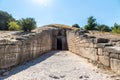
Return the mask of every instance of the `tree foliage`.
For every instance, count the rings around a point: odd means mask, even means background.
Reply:
[[[8,30],[8,24],[10,21],[14,21],[15,20],[12,16],[12,15],[4,11],[1,11],[0,9],[0,30]]]
[[[105,32],[110,32],[111,31],[110,27],[104,24],[100,25],[98,25],[97,28],[98,31]]]
[[[87,25],[84,26],[84,29],[89,30],[96,30],[97,22],[96,24],[96,19],[92,16],[91,16],[88,18]]]
[[[112,32],[116,33],[120,33],[120,25],[119,25],[116,23],[115,23],[113,28],[112,31]]]
[[[20,30],[21,29],[17,22],[16,21],[12,21],[8,23],[9,29],[10,30],[17,31],[15,30]]]
[[[72,27],[79,28],[81,27],[77,24],[73,24]]]
[[[22,18],[22,19],[18,21],[22,29],[22,30],[30,32],[32,32],[30,31],[36,28],[36,22],[34,18]]]
[[[34,29],[36,28],[36,22],[34,18],[23,18],[17,21],[14,19],[12,15],[4,11],[1,11],[0,9],[0,30],[21,30],[21,29],[25,31],[29,31],[29,32]],[[116,22],[113,27],[110,28],[110,27],[104,24],[97,25],[99,24],[96,23],[96,19],[92,16],[91,16],[88,18],[87,25],[84,26],[84,29],[89,30],[97,30],[103,32],[110,32],[111,31],[115,33],[119,33],[120,35],[120,24],[119,26]],[[72,27],[79,28],[81,27],[77,24],[73,24],[75,25],[72,25]]]

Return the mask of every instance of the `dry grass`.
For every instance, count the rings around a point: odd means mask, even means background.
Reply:
[[[120,34],[118,34],[110,32],[106,32],[94,31],[89,31],[90,35],[97,36],[97,37],[101,37],[113,39],[120,39]]]
[[[55,27],[58,28],[62,28],[74,30],[79,30],[81,28],[75,28],[71,26],[62,24],[50,24],[49,26]]]

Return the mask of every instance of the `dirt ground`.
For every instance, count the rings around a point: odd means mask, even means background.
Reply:
[[[103,73],[98,71],[97,68],[90,63],[87,62],[87,60],[80,57],[68,51],[54,51],[50,52],[36,59],[22,65],[15,68],[10,71],[9,75],[4,77],[0,77],[0,80],[112,80],[110,75]]]

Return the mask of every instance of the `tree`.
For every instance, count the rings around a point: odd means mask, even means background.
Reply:
[[[22,28],[22,30],[32,32],[30,31],[36,28],[36,22],[34,18],[22,18],[22,19],[18,21]]]
[[[109,26],[102,24],[103,25],[98,25],[97,28],[98,31],[105,32],[110,32],[111,30],[109,27]]]
[[[119,25],[116,23],[115,23],[113,28],[112,31],[112,32],[116,33],[120,33],[120,25]]]
[[[81,27],[77,24],[73,24],[75,25],[72,25],[72,27],[79,28]]]
[[[88,18],[87,25],[84,26],[84,29],[89,30],[96,30],[97,22],[96,24],[96,19],[92,16],[91,16]]]
[[[12,16],[12,15],[4,11],[1,11],[0,9],[0,30],[8,30],[8,24],[10,21],[14,21],[15,20]]]
[[[12,21],[8,23],[9,29],[10,30],[17,31],[15,30],[20,30],[20,27],[17,22],[13,21]]]

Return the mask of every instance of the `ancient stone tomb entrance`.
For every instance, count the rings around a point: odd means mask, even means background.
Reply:
[[[57,38],[57,50],[62,50],[62,39],[61,38]]]
[[[57,50],[67,50],[67,45],[66,32],[65,30],[62,30],[58,32],[57,39],[56,38],[57,42],[56,40],[57,43],[57,47],[56,45]]]

